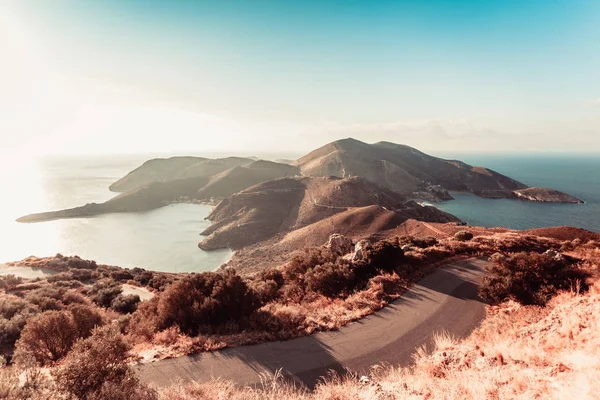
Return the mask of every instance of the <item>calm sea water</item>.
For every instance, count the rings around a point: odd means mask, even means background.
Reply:
[[[532,186],[548,187],[566,192],[585,201],[584,205],[539,203],[501,199],[497,200],[483,199],[472,195],[454,194],[455,200],[436,205],[441,209],[455,215],[473,225],[489,227],[502,226],[515,229],[568,225],[600,232],[600,157],[584,156],[490,156],[461,155],[459,159],[473,165],[483,165]]]
[[[28,213],[73,207],[92,202],[102,202],[114,196],[108,189],[109,185],[148,158],[148,156],[136,157],[116,157],[46,159],[11,166],[0,175],[0,185],[4,188],[0,210],[0,262],[20,260],[30,255],[47,256],[56,254],[75,255],[103,263],[128,267],[139,267],[159,271],[188,272],[212,270],[230,258],[231,250],[221,250],[206,252],[196,246],[203,238],[199,235],[211,222],[204,220],[212,208],[201,205],[178,204],[147,212],[110,214],[89,218],[61,220],[32,224],[19,224],[13,220]]]
[[[45,256],[56,254],[75,255],[105,263],[127,267],[141,267],[154,270],[179,272],[212,270],[232,256],[229,250],[205,252],[196,247],[202,237],[198,234],[210,223],[204,219],[210,211],[209,206],[178,204],[143,213],[129,213],[111,214],[89,218],[63,220],[32,224],[18,224],[13,220],[28,213],[74,207],[90,202],[102,202],[115,195],[107,189],[110,184],[146,160],[151,156],[113,157],[47,159],[6,165],[0,172],[0,185],[3,189],[0,206],[0,262],[19,260],[30,255]],[[461,155],[459,159],[475,165],[484,165],[531,185],[553,187],[586,200],[585,205],[552,204],[534,203],[510,200],[489,200],[467,195],[456,195],[456,200],[437,205],[471,224],[490,227],[503,226],[519,229],[561,225],[573,225],[600,232],[600,158],[584,157],[512,157]]]

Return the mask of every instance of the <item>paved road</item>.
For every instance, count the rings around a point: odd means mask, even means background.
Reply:
[[[366,372],[372,365],[383,363],[408,366],[417,347],[431,344],[434,333],[445,331],[457,337],[466,337],[485,317],[485,306],[477,297],[477,288],[484,271],[485,261],[472,259],[449,264],[439,269],[415,285],[400,298],[382,310],[334,332],[325,332],[284,342],[275,342],[227,349],[220,351],[195,355],[160,361],[139,366],[141,380],[159,386],[167,386],[178,381],[208,381],[212,378],[221,377],[242,384],[252,385],[261,383],[261,377],[271,375],[280,368],[289,377],[310,388],[331,370],[342,372],[348,370],[359,373]]]

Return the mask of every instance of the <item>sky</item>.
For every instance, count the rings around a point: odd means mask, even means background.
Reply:
[[[301,0],[189,1],[181,0],[0,0],[0,156],[111,153],[303,153],[335,139],[352,137],[368,142],[384,140],[410,145],[429,152],[600,152],[600,0],[469,1],[465,0],[357,1]]]

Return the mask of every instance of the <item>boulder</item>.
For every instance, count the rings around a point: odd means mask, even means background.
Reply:
[[[332,234],[330,237],[326,247],[330,249],[334,253],[339,255],[343,255],[352,252],[353,248],[353,243],[352,239],[344,236],[340,234]]]
[[[364,260],[366,256],[366,251],[369,246],[370,248],[370,244],[369,241],[365,240],[360,240],[355,246],[354,250],[354,254],[352,258],[352,261],[356,263]]]
[[[550,249],[544,253],[544,254],[549,256],[558,261],[563,261],[565,258],[560,252]]]

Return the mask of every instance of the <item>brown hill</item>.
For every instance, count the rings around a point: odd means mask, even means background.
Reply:
[[[198,157],[173,157],[165,159],[160,158],[149,160],[114,183],[108,188],[112,191],[117,192],[125,192],[155,182],[165,182],[182,179],[198,177],[209,177],[233,167],[251,163],[253,160],[246,158],[234,157],[230,157],[218,159],[210,159]]]
[[[310,178],[286,178],[259,184],[227,198],[222,201],[207,218],[215,223],[202,234],[209,236],[199,245],[204,249],[212,249],[226,247],[237,249],[263,241],[281,233],[292,232],[283,240],[307,241],[307,231],[315,235],[309,241],[323,241],[333,232],[373,233],[378,229],[388,229],[399,224],[409,218],[424,218],[438,222],[459,221],[455,217],[431,207],[423,207],[395,192],[379,187],[373,183],[361,178],[311,177]]]
[[[299,174],[299,169],[294,166],[267,161],[259,160],[252,163],[246,166],[237,166],[211,177],[208,183],[199,190],[195,196],[200,199],[207,199],[215,197],[219,198],[226,197],[259,183],[275,179],[294,176]]]
[[[573,198],[560,192],[538,189],[535,196],[522,195],[517,192],[528,188],[529,186],[484,167],[475,167],[457,160],[446,160],[428,155],[408,146],[385,142],[369,144],[353,139],[345,139],[330,143],[299,159],[296,163],[304,175],[317,176],[326,176],[333,175],[341,177],[358,176],[377,183],[387,188],[410,197],[431,200],[446,200],[451,198],[447,191],[469,192],[484,197],[520,198],[524,200],[558,202],[572,202]]]

